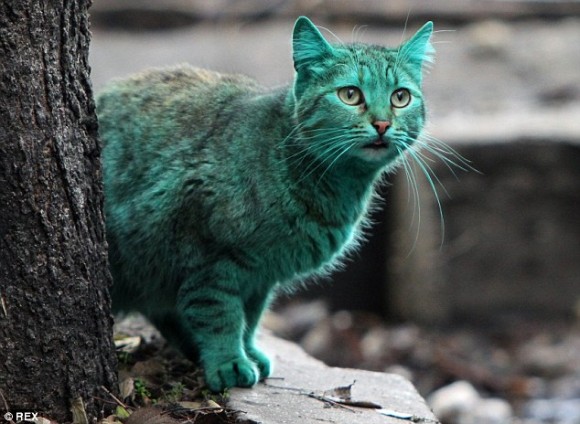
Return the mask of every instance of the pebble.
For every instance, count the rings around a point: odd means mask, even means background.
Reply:
[[[473,386],[468,381],[458,381],[435,391],[427,400],[436,416],[443,422],[447,424],[502,424],[510,422],[513,417],[513,410],[507,401],[497,398],[482,398]]]
[[[459,420],[465,413],[473,408],[480,401],[480,397],[473,385],[466,381],[458,381],[441,388],[432,393],[427,400],[435,415],[443,422],[450,424],[460,424]]]
[[[546,423],[571,424],[580,424],[580,399],[576,398],[577,399],[535,399],[527,402],[523,409],[524,413],[524,417],[533,419],[537,422]]]
[[[329,315],[328,307],[326,303],[322,301],[312,301],[310,302],[292,303],[286,306],[277,313],[270,312],[265,315],[265,320],[264,325],[276,334],[288,339],[297,339],[301,337],[314,326]]]
[[[363,356],[368,363],[375,363],[381,360],[390,349],[389,340],[390,333],[385,329],[381,327],[371,328],[361,339],[361,349]]]
[[[390,366],[389,366],[384,369],[384,372],[398,375],[403,377],[410,381],[412,381],[416,378],[412,370],[408,367],[407,367],[400,365],[395,364]]]
[[[479,399],[471,410],[464,411],[460,417],[459,422],[461,424],[502,424],[509,423],[513,417],[513,410],[507,401],[497,398],[487,398],[485,399]]]
[[[549,335],[543,334],[536,337],[521,347],[518,357],[520,366],[531,374],[552,378],[558,377],[570,373],[577,364],[576,353],[574,348],[574,344],[570,341],[564,342],[556,342],[550,339]]]
[[[327,320],[323,320],[307,332],[300,340],[300,344],[306,352],[313,356],[325,360],[328,352],[331,352],[334,340],[331,323]]]

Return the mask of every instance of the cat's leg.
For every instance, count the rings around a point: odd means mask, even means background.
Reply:
[[[238,286],[230,273],[214,265],[211,272],[207,271],[198,273],[182,284],[178,294],[177,308],[189,336],[196,346],[201,364],[204,368],[206,383],[211,390],[217,392],[232,386],[251,387],[258,381],[259,372],[254,362],[248,358],[243,345],[243,334],[245,326],[245,319],[243,305]]]
[[[159,313],[148,316],[150,320],[163,336],[168,343],[178,349],[189,359],[195,362],[198,358],[198,352],[196,347],[193,343],[187,332],[179,315],[174,310],[163,314]]]
[[[272,371],[272,366],[270,358],[258,348],[255,343],[255,338],[261,316],[268,306],[272,297],[269,292],[263,293],[255,294],[244,302],[244,308],[246,323],[244,334],[244,345],[247,355],[257,364],[261,380],[270,376]]]

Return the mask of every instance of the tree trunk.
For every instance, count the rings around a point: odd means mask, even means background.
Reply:
[[[88,53],[90,36],[88,28],[88,0],[0,0],[0,410],[30,409],[63,423],[72,421],[71,408],[82,400],[90,421],[99,415],[106,395],[101,386],[111,391],[116,382],[116,362],[112,340],[112,322],[108,289],[111,279],[108,269],[102,209],[103,198],[97,124],[89,76]]]

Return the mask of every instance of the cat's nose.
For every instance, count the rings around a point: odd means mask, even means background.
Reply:
[[[384,135],[391,125],[390,121],[376,121],[372,124],[380,136]]]

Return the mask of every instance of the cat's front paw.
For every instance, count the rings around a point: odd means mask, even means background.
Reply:
[[[215,366],[210,366],[206,365],[205,372],[206,385],[214,392],[220,392],[227,388],[236,387],[250,387],[257,384],[260,374],[254,362],[246,358],[241,357],[219,364]]]
[[[272,371],[272,365],[271,361],[267,355],[260,350],[255,347],[247,348],[247,354],[256,364],[258,368],[261,380],[270,376]]]

